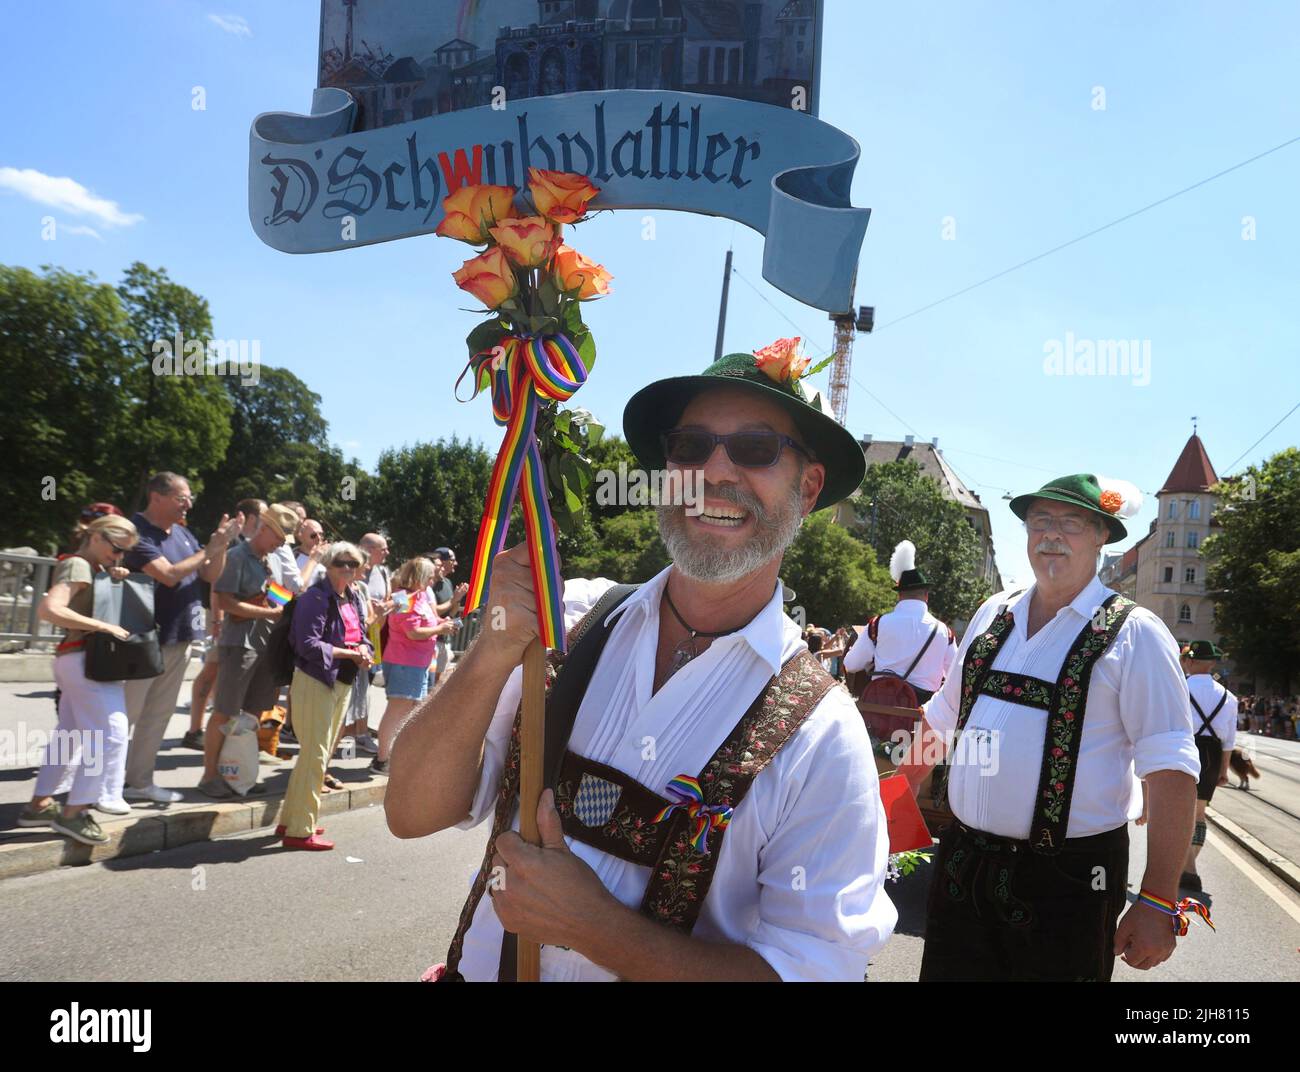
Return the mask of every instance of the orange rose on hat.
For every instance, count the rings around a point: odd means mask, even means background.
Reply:
[[[801,337],[782,338],[755,352],[757,367],[775,382],[786,384],[797,380],[804,372],[810,363],[810,359],[802,357],[798,352]]]

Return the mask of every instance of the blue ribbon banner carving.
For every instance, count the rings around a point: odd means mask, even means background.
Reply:
[[[317,89],[312,116],[263,114],[254,121],[250,139],[249,202],[251,223],[261,239],[274,248],[291,253],[324,252],[433,232],[442,217],[442,199],[463,184],[479,182],[523,186],[529,166],[587,174],[603,191],[593,208],[681,210],[731,218],[766,235],[763,276],[779,289],[814,307],[838,313],[851,307],[855,269],[870,212],[850,205],[849,188],[860,150],[853,138],[808,114],[717,96],[637,90],[579,93],[529,99],[510,109],[474,108],[351,135],[354,103],[345,90]]]

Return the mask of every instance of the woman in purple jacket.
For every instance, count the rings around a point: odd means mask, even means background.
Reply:
[[[340,542],[331,545],[323,558],[324,574],[297,598],[292,620],[292,645],[296,656],[291,689],[294,728],[301,750],[291,774],[284,805],[284,822],[277,830],[285,847],[319,851],[333,849],[334,844],[320,836],[324,831],[315,825],[320,809],[320,787],[333,742],[336,737],[356,675],[369,669],[373,655],[364,631],[366,611],[351,584],[364,557],[352,543]]]

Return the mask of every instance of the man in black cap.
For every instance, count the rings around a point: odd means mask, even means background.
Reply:
[[[1178,879],[1192,831],[1195,782],[1199,769],[1177,643],[1157,616],[1102,586],[1096,574],[1101,548],[1127,535],[1121,518],[1135,515],[1142,496],[1132,485],[1087,474],[1063,476],[1009,504],[1026,526],[1034,585],[994,596],[975,612],[959,650],[960,665],[924,709],[921,746],[901,768],[915,789],[942,753],[927,736],[931,730],[951,738],[949,765],[936,774],[956,819],[942,834],[928,906],[921,980],[1110,980],[1116,954],[1134,968],[1149,969],[1169,958],[1193,904],[1178,901]],[[1141,813],[1141,778],[1150,792],[1146,866],[1136,904],[1126,910],[1129,822]]]
[[[513,979],[513,936],[541,943],[542,980],[856,980],[892,931],[897,915],[882,889],[889,843],[869,741],[856,706],[808,651],[798,627],[783,611],[779,566],[805,515],[843,499],[861,483],[866,462],[855,439],[807,397],[796,376],[806,364],[785,344],[752,354],[730,354],[699,375],[660,380],[634,395],[623,416],[626,439],[644,467],[701,481],[702,497],[657,506],[659,527],[673,565],[632,591],[604,580],[568,580],[564,590],[570,649],[547,695],[547,729],[562,731],[538,809],[542,846],[526,845],[512,829],[517,827],[519,663],[538,627],[526,547],[509,549],[494,560],[482,631],[458,670],[401,730],[394,747],[386,805],[390,829],[399,837],[420,837],[454,825],[469,828],[493,813],[493,835],[440,976],[444,979]]]
[[[1202,883],[1196,867],[1196,861],[1207,835],[1206,809],[1218,785],[1227,784],[1227,773],[1235,741],[1238,713],[1238,700],[1212,673],[1224,653],[1211,641],[1196,640],[1182,649],[1181,660],[1187,679],[1196,744],[1201,765],[1196,797],[1195,825],[1180,884],[1181,888],[1196,892],[1202,891]]]
[[[436,549],[428,555],[438,564],[440,575],[433,587],[433,596],[437,612],[441,617],[456,618],[469,586],[465,582],[454,586],[451,578],[458,566],[454,550],[444,546]],[[441,634],[437,639],[437,652],[434,670],[434,681],[430,683],[430,687],[440,679],[450,662],[450,642],[447,636]]]

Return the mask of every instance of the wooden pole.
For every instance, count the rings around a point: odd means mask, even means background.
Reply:
[[[525,650],[523,665],[520,771],[520,832],[523,840],[539,846],[541,841],[536,819],[539,798],[544,787],[545,659],[546,651],[539,639],[534,639]],[[538,982],[540,978],[540,948],[537,943],[521,940],[517,944],[517,981],[522,982]]]

